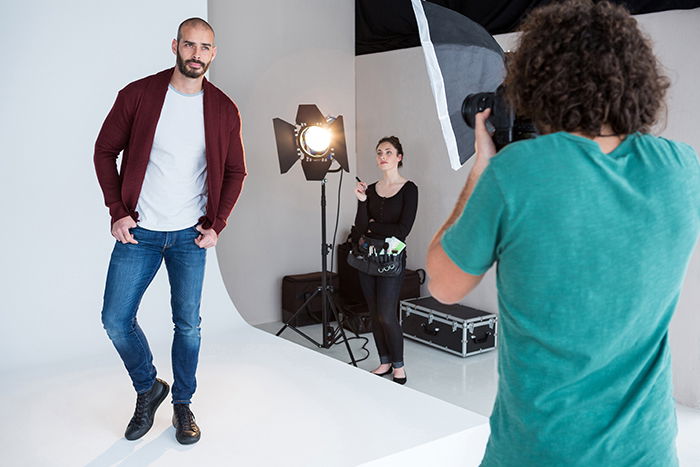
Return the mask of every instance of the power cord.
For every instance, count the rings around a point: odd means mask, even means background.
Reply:
[[[334,229],[332,246],[331,251],[331,263],[330,272],[333,273],[335,264],[334,259],[335,250],[336,246],[336,237],[338,228],[339,220],[339,216],[341,200],[341,192],[343,177],[343,172],[341,169],[340,173],[340,177],[338,190],[336,220]]]
[[[366,354],[363,358],[359,359],[356,359],[355,362],[358,363],[368,359],[370,355],[370,351],[366,348],[369,342],[368,338],[357,335],[355,337],[351,337],[347,338],[348,342],[352,340],[364,340],[364,342],[360,348],[359,350],[364,350]],[[341,344],[339,342],[334,344],[335,345]],[[351,362],[349,361],[345,363],[351,364]]]
[[[348,344],[352,340],[363,340],[364,342],[359,350],[365,350],[365,356],[359,359],[355,358],[355,362],[358,363],[368,359],[370,355],[370,351],[365,347],[369,344],[369,339],[358,334],[354,332],[355,336],[353,337],[346,337]],[[339,345],[345,342],[338,339],[339,335],[336,335],[333,340],[332,345]],[[342,326],[342,323],[339,323],[339,326]],[[349,361],[345,363],[352,363]]]

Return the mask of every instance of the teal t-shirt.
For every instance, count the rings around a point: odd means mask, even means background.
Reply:
[[[496,261],[500,329],[497,396],[490,421],[491,434],[482,466],[591,466],[677,466],[675,447],[676,423],[672,396],[668,328],[700,226],[700,166],[692,147],[646,134],[630,134],[611,154],[604,154],[593,140],[560,132],[509,145],[493,158],[481,177],[459,220],[445,233],[441,244],[450,258],[466,273],[480,276]]]

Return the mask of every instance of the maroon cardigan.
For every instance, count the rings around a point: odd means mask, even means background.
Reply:
[[[131,83],[120,91],[114,104],[104,122],[95,144],[94,161],[97,177],[113,222],[129,215],[137,222],[139,215],[135,210],[147,168],[157,125],[173,71],[171,68]],[[246,174],[244,151],[241,138],[241,120],[237,107],[225,94],[204,78],[203,84],[203,96],[208,198],[205,215],[198,220],[205,229],[212,228],[219,234],[226,225],[227,220],[240,194]],[[121,169],[117,171],[116,159],[122,151]]]

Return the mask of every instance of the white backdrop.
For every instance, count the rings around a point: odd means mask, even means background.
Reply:
[[[134,80],[174,65],[170,44],[180,22],[189,16],[207,17],[207,0],[178,0],[101,2],[87,1],[55,2],[47,1],[3,2],[0,26],[7,44],[0,98],[0,140],[3,144],[0,159],[0,211],[3,215],[0,241],[4,248],[0,273],[0,316],[2,328],[0,372],[79,356],[86,357],[105,352],[115,353],[100,323],[101,298],[113,240],[109,233],[109,219],[95,175],[92,160],[94,140],[120,88]],[[166,278],[160,273],[153,288],[147,292],[140,320],[154,345],[172,339]]]
[[[356,60],[358,174],[365,180],[374,180],[378,177],[373,154],[377,139],[387,134],[394,134],[401,137],[406,156],[403,174],[417,183],[420,193],[418,212],[415,225],[408,239],[409,249],[408,267],[424,267],[427,246],[438,227],[447,218],[466,180],[470,164],[456,173],[450,169],[445,144],[442,138],[421,48],[413,48],[361,56]],[[700,117],[697,110],[700,106],[700,93],[696,84],[700,71],[695,44],[700,43],[700,9],[686,11],[674,11],[638,16],[639,23],[653,41],[655,51],[672,81],[668,102],[668,121],[662,135],[689,143],[700,151]],[[700,407],[700,292],[697,286],[700,281],[700,252],[696,251],[689,268],[680,302],[671,327],[675,393],[677,399],[687,405]],[[463,300],[464,304],[495,312],[497,307],[494,270],[490,270],[475,291]],[[516,34],[495,36],[505,50],[514,47]]]
[[[280,175],[272,123],[274,116],[294,123],[298,104],[317,104],[324,114],[343,115],[351,173],[344,175],[338,241],[343,241],[354,219],[356,200],[353,193],[355,166],[355,107],[354,2],[347,0],[276,0],[236,2],[209,0],[210,15],[220,49],[217,67],[212,70],[212,81],[235,99],[243,116],[243,133],[249,174],[244,190],[218,247],[222,273],[228,290],[244,318],[252,324],[281,320],[281,284],[283,276],[321,270],[320,183],[305,181],[299,162],[285,175]],[[327,196],[327,242],[331,242],[336,212],[339,177],[337,173],[328,175]]]

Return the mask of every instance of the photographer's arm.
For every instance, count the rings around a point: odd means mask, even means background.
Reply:
[[[481,281],[483,274],[477,275],[468,274],[452,261],[443,248],[441,241],[444,234],[460,217],[480,178],[496,151],[495,146],[485,126],[485,121],[490,113],[490,108],[485,111],[476,115],[475,141],[476,159],[469,174],[465,185],[450,216],[434,236],[428,248],[427,263],[427,271],[430,278],[428,288],[432,296],[443,303],[456,303],[474,289]]]

